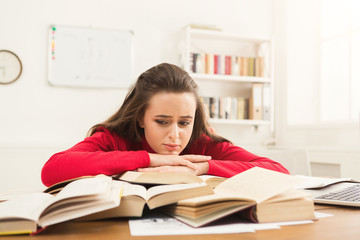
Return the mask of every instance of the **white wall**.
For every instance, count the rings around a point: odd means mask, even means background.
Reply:
[[[274,33],[276,37],[275,65],[277,98],[276,103],[276,142],[278,146],[287,147],[306,148],[309,152],[309,159],[319,171],[323,168],[323,172],[328,176],[332,176],[330,166],[336,168],[342,177],[353,177],[360,178],[360,136],[359,123],[313,124],[319,114],[317,95],[319,91],[318,80],[320,76],[320,70],[319,49],[315,37],[320,28],[313,19],[319,18],[319,1],[309,0],[296,1],[274,0]]]
[[[154,65],[164,61],[178,64],[178,35],[180,28],[190,23],[214,24],[226,31],[248,34],[258,34],[265,35],[272,34],[273,17],[272,12],[272,0],[184,0],[180,1],[170,0],[59,0],[0,0],[0,48],[14,51],[22,60],[24,69],[21,78],[13,84],[0,87],[0,193],[13,189],[29,187],[41,188],[40,175],[41,167],[53,152],[66,148],[83,139],[88,129],[93,125],[104,120],[118,108],[123,100],[126,89],[105,89],[59,88],[49,86],[47,82],[47,27],[52,24],[75,26],[132,30],[134,34],[134,79],[143,71]],[[251,129],[246,128],[237,132],[224,130],[230,139],[236,138],[239,142],[260,143],[269,136],[261,130],[254,135]]]

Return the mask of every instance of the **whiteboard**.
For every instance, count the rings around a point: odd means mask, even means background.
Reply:
[[[49,39],[48,60],[49,58],[48,80],[51,85],[58,86],[93,87],[111,87],[126,88],[132,84],[132,31],[97,29],[89,28],[58,26],[54,25],[49,27]]]

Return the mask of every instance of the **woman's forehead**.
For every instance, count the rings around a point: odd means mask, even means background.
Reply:
[[[180,115],[178,114],[185,115],[194,115],[196,108],[196,100],[194,95],[190,93],[159,93],[151,97],[147,110],[154,114],[163,114]]]

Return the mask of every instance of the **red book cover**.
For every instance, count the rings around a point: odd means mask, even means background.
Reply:
[[[227,75],[231,75],[231,56],[226,56],[225,59],[226,57],[225,62],[225,74]]]
[[[229,70],[228,56],[225,56],[225,75],[228,75],[229,73],[228,69]]]

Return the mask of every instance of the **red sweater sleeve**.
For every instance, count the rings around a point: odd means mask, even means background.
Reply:
[[[209,169],[207,174],[225,177],[231,177],[239,173],[249,169],[256,166],[284,173],[289,174],[289,171],[279,163],[267,158],[258,156],[249,152],[243,148],[239,147],[227,142],[216,143],[208,138],[205,138],[201,144],[202,146],[202,154],[210,156],[213,158],[209,162]]]
[[[96,133],[69,149],[55,154],[46,162],[42,169],[41,177],[44,185],[49,186],[62,181],[82,176],[102,174],[111,175],[123,172],[129,170],[134,170],[141,167],[148,167],[150,162],[149,154],[145,150],[133,151],[129,150],[128,143],[121,138],[116,136],[108,131],[104,130]]]

